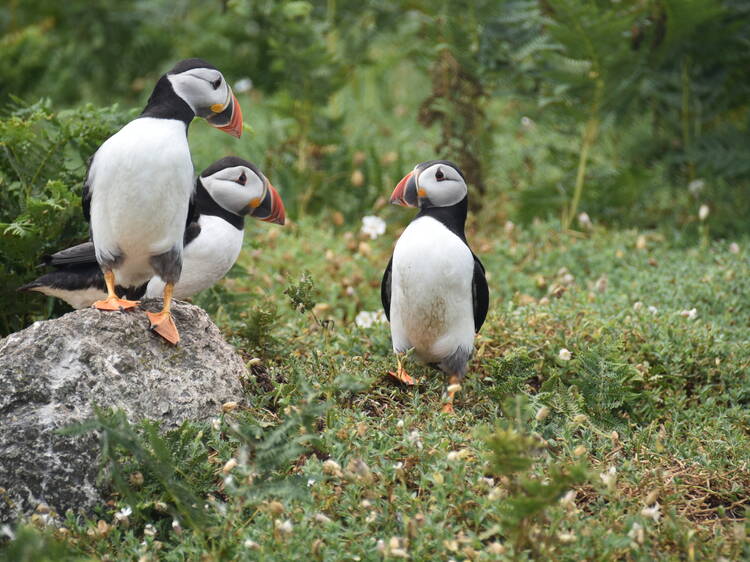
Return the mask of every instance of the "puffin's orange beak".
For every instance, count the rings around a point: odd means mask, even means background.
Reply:
[[[270,182],[268,182],[266,193],[263,199],[260,203],[256,203],[250,213],[253,217],[263,221],[270,222],[281,225],[285,224],[285,208],[282,200],[278,192]]]
[[[235,137],[239,138],[242,134],[243,122],[243,117],[240,105],[236,97],[230,89],[230,94],[231,98],[228,104],[219,112],[211,116],[206,119],[211,125]]]
[[[407,207],[414,207],[418,206],[418,201],[416,183],[414,179],[414,172],[412,171],[405,176],[397,185],[392,194],[390,200],[391,203]]]

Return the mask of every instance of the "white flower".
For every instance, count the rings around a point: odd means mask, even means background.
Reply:
[[[362,223],[361,232],[367,235],[373,240],[385,233],[386,227],[386,223],[379,217],[373,215],[369,215],[362,218]]]
[[[458,451],[450,451],[447,456],[447,458],[448,462],[452,462],[460,459],[460,455]]]
[[[260,548],[260,545],[256,542],[251,539],[246,539],[243,544],[245,548],[254,550]]]
[[[182,532],[182,528],[180,523],[178,519],[173,519],[172,526],[172,527],[175,532],[175,533],[179,534]]]
[[[647,518],[653,519],[657,524],[661,516],[659,503],[657,502],[651,507],[644,507],[641,511],[641,515]]]
[[[421,450],[423,447],[423,443],[421,439],[419,431],[414,430],[408,435],[407,439],[410,444],[415,445],[417,449]]]
[[[702,190],[705,186],[704,180],[700,179],[696,179],[691,181],[688,185],[688,190],[692,195],[697,197]]]
[[[558,356],[560,360],[564,361],[568,361],[572,358],[572,353],[566,348],[561,348],[558,353]]]
[[[628,537],[632,540],[639,544],[642,544],[644,540],[644,531],[642,525],[636,522],[634,522],[629,532],[628,533]]]
[[[322,513],[316,513],[314,517],[315,521],[322,524],[328,524],[332,522],[332,520],[324,514]]]
[[[386,322],[386,318],[383,311],[360,311],[355,318],[355,323],[359,328],[368,329],[375,324]]]
[[[570,543],[575,542],[576,538],[575,534],[571,532],[559,532],[557,535],[558,539],[563,543]]]
[[[323,473],[338,477],[342,477],[343,475],[340,465],[336,461],[332,459],[328,459],[322,464]]]
[[[683,317],[687,318],[688,320],[692,320],[696,318],[697,316],[697,308],[693,308],[689,310],[683,310],[678,314]]]
[[[699,209],[698,216],[700,221],[705,221],[709,214],[710,210],[708,206],[704,204],[702,205],[701,205]]]
[[[252,80],[248,77],[243,77],[236,82],[234,86],[234,91],[239,93],[243,93],[247,92],[251,90],[253,86]]]
[[[315,483],[315,479],[310,478],[310,479],[307,480],[307,487],[312,487]]]
[[[402,428],[404,427],[404,423],[403,419],[399,419],[396,424],[397,429],[398,428]]]
[[[738,244],[736,242],[732,242],[729,246],[729,252],[733,254],[737,254],[740,252],[740,248]]]
[[[215,431],[219,431],[219,430],[221,426],[221,420],[218,418],[213,418],[211,421],[212,427]]]
[[[157,532],[156,527],[155,529],[154,525],[149,523],[145,526],[144,531],[144,535],[152,537],[156,536]]]
[[[511,234],[515,228],[515,224],[511,221],[506,221],[504,228],[506,234]]]
[[[579,225],[584,229],[589,230],[592,226],[592,222],[589,216],[586,212],[581,212],[577,217]]]
[[[648,311],[653,315],[657,315],[658,313],[658,308],[652,305],[651,304],[648,308]]]
[[[640,301],[638,301],[633,304],[633,309],[634,311],[638,311],[642,309],[643,307],[643,303]]]
[[[282,522],[280,519],[276,519],[274,524],[279,533],[285,535],[291,535],[293,531],[293,526],[292,521],[288,519]]]
[[[613,488],[616,482],[616,470],[615,466],[610,466],[606,472],[600,473],[600,477],[603,483],[609,488]]]
[[[125,521],[132,513],[132,508],[127,505],[113,515],[117,521]]]
[[[568,509],[575,508],[576,506],[575,501],[577,493],[575,490],[569,490],[559,501],[560,505]]]
[[[527,116],[522,116],[521,120],[521,124],[523,128],[529,130],[534,128],[535,124],[533,120]]]

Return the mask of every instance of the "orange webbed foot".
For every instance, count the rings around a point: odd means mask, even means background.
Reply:
[[[389,371],[388,374],[393,377],[400,382],[406,385],[411,386],[416,384],[415,380],[409,375],[403,367],[399,365],[396,371]]]
[[[168,342],[174,345],[178,344],[180,340],[178,331],[170,313],[162,311],[158,313],[146,312],[150,322],[150,329],[158,334]]]
[[[108,311],[122,311],[135,308],[141,302],[118,298],[116,297],[108,297],[108,298],[94,302],[91,306],[97,309]]]
[[[441,409],[441,413],[448,414],[454,414],[455,412],[452,402],[446,402],[448,403],[444,403]]]

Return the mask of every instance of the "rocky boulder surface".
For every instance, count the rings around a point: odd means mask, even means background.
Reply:
[[[159,311],[161,299],[145,300],[135,312],[104,312],[93,309],[78,310],[57,319],[39,322],[0,341],[0,523],[8,522],[44,503],[61,515],[68,509],[84,513],[103,500],[96,487],[98,440],[95,435],[61,436],[55,430],[91,417],[94,405],[123,409],[132,423],[146,418],[159,421],[164,430],[176,428],[185,420],[202,421],[218,415],[224,402],[242,400],[241,379],[247,375],[244,363],[203,310],[187,303],[175,302],[172,311],[182,339],[178,346],[172,346],[148,330],[149,322],[143,310]]]

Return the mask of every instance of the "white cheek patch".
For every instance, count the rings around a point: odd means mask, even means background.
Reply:
[[[229,96],[227,85],[223,79],[220,87],[215,90],[209,80],[210,77],[200,77],[196,71],[192,71],[181,74],[167,75],[176,94],[190,106],[194,113],[199,114],[204,113],[213,106],[217,104],[224,106]]]
[[[446,179],[438,182],[433,179],[423,182],[420,181],[420,188],[424,190],[428,199],[433,206],[442,207],[451,206],[460,202],[467,194],[467,190],[465,182]]]

